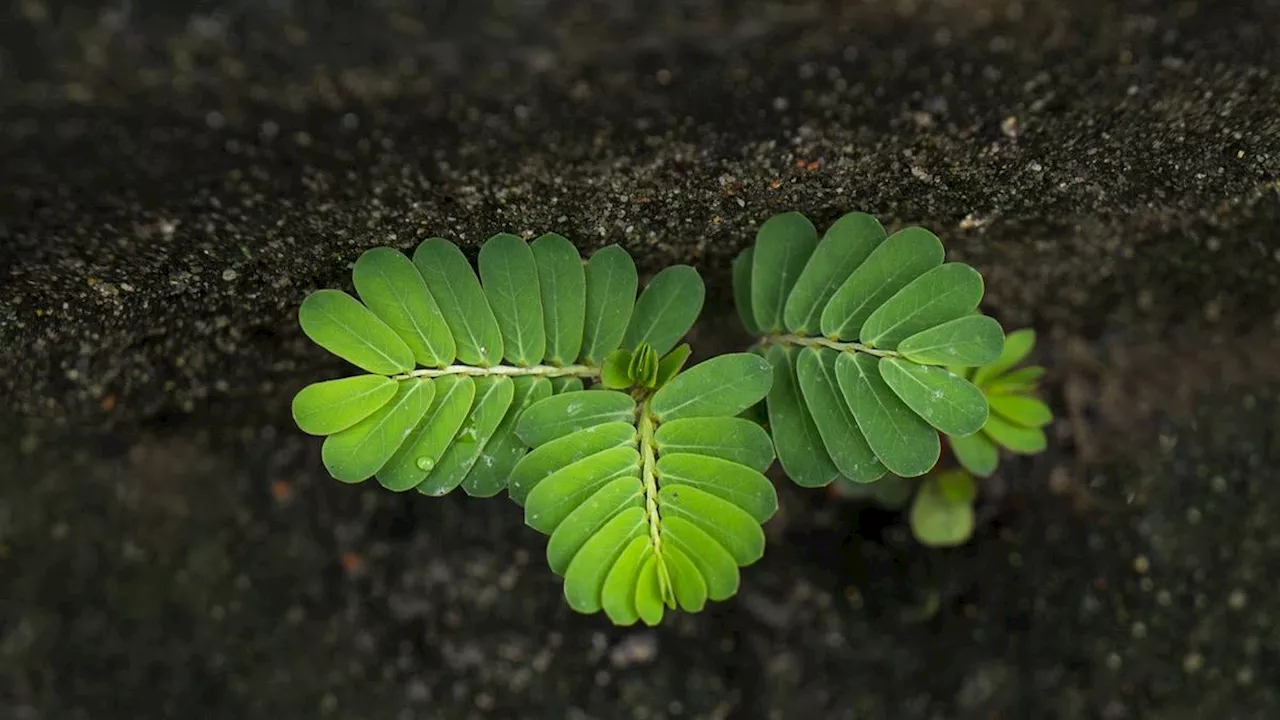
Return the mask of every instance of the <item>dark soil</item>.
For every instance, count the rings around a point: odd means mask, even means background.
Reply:
[[[1106,718],[1280,718],[1280,482],[1280,46],[1277,2],[744,2],[433,2],[225,2],[16,0],[0,20],[0,717],[12,718]],[[349,283],[349,265],[364,248],[442,235],[471,246],[496,231],[561,232],[585,247],[620,241],[651,271],[676,260],[696,264],[713,290],[695,346],[705,356],[746,342],[729,330],[728,262],[770,213],[792,208],[824,224],[848,209],[872,210],[888,225],[925,224],[988,279],[987,309],[1010,327],[1036,327],[1058,421],[1046,455],[1006,462],[983,496],[984,523],[971,544],[944,552],[917,547],[899,517],[786,485],[765,560],[748,570],[737,598],[653,629],[619,629],[568,610],[542,558],[544,542],[506,501],[403,496],[329,480],[316,441],[293,428],[287,403],[302,384],[347,371],[300,336],[294,311],[308,290]]]

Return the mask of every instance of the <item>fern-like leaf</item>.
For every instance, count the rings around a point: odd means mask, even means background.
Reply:
[[[760,336],[759,345],[774,367],[774,382],[766,403],[779,460],[790,478],[801,486],[822,486],[842,477],[857,483],[871,482],[888,473],[909,477],[928,473],[940,455],[939,431],[962,437],[977,433],[989,420],[986,396],[951,368],[995,362],[1003,346],[1003,332],[994,320],[974,313],[984,292],[981,276],[967,264],[945,263],[942,243],[929,231],[913,227],[888,235],[872,215],[851,212],[835,222],[820,239],[804,217],[789,213],[769,219],[761,226],[754,245],[740,255],[734,265],[735,298],[745,327]]]
[[[760,525],[778,509],[774,487],[762,473],[774,459],[768,436],[758,425],[734,416],[766,397],[773,373],[765,359],[753,354],[731,354],[696,365],[655,389],[640,385],[629,394],[596,388],[553,397],[534,403],[521,417],[516,431],[533,449],[512,469],[511,496],[524,505],[526,524],[550,536],[546,555],[551,569],[565,578],[564,593],[570,606],[583,614],[604,611],[615,624],[659,623],[668,608],[696,612],[709,600],[724,600],[737,592],[739,568],[760,558],[765,538]],[[654,353],[646,344],[640,352]]]
[[[602,360],[612,352],[647,353],[637,367],[645,378],[626,377],[620,388],[656,387],[674,375],[687,356],[687,345],[660,361],[657,353],[669,351],[690,328],[700,309],[705,288],[694,269],[681,265],[658,274],[637,299],[637,274],[631,258],[617,245],[598,251],[585,263],[571,243],[557,235],[544,235],[530,245],[515,235],[501,234],[487,240],[479,250],[476,272],[457,245],[436,237],[419,244],[411,259],[391,248],[375,248],[363,253],[354,265],[353,280],[359,299],[339,290],[318,290],[305,299],[298,314],[303,331],[319,345],[370,374],[307,385],[296,396],[292,410],[300,429],[326,438],[321,455],[332,476],[347,483],[374,477],[389,490],[441,495],[460,487],[471,496],[491,496],[503,490],[530,446],[516,433],[524,411],[544,400],[582,391],[585,382],[599,382]],[[635,402],[626,394],[622,418],[634,419]],[[571,411],[554,420],[572,429],[575,416]],[[608,418],[591,416],[580,420],[593,426]]]

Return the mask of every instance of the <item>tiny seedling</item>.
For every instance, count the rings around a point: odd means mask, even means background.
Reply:
[[[1004,443],[987,406],[996,373],[980,374],[1007,357],[999,324],[975,311],[984,291],[979,274],[967,265],[944,262],[939,239],[918,227],[888,235],[870,215],[855,212],[838,220],[821,239],[805,217],[789,212],[770,219],[734,265],[734,293],[744,324],[759,337],[750,352],[717,356],[685,370],[691,348],[681,342],[704,304],[704,285],[694,269],[679,265],[659,271],[637,297],[638,273],[630,256],[617,245],[598,250],[584,261],[570,241],[551,233],[529,243],[514,235],[497,235],[482,244],[474,272],[462,250],[444,239],[427,239],[408,257],[391,247],[368,250],[354,265],[355,297],[339,290],[318,290],[303,300],[298,319],[309,338],[366,373],[308,385],[293,400],[293,416],[302,431],[326,437],[320,454],[330,474],[348,484],[373,479],[389,490],[443,495],[459,487],[472,496],[490,497],[506,489],[531,527],[549,536],[547,562],[563,578],[566,600],[577,612],[604,612],[615,624],[659,623],[667,608],[693,612],[737,593],[740,569],[762,557],[765,523],[778,508],[774,487],[764,474],[777,455],[787,476],[804,487],[821,486],[840,478],[866,485],[890,473],[913,477],[928,473],[939,457],[938,431],[959,440],[983,432]],[[927,485],[946,498],[973,497],[972,482],[941,476]],[[763,401],[768,429],[751,419]]]

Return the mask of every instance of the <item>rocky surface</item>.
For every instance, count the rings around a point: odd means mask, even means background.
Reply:
[[[1265,718],[1280,715],[1280,531],[1280,377],[1280,184],[1280,6],[1273,2],[891,2],[443,2],[424,12],[411,2],[73,3],[21,0],[0,23],[0,650],[0,716],[22,718],[201,717],[540,718]],[[771,212],[801,209],[821,224],[852,208],[876,212],[887,225],[925,224],[988,279],[987,309],[1011,327],[1036,327],[1058,421],[1045,456],[1006,463],[984,499],[986,522],[971,545],[944,552],[915,547],[898,518],[785,485],[768,552],[734,600],[646,631],[570,613],[542,559],[543,543],[508,502],[402,496],[328,480],[315,442],[293,429],[287,402],[302,384],[345,371],[301,338],[294,309],[309,289],[348,283],[350,263],[370,245],[410,247],[429,234],[473,244],[495,231],[562,232],[586,248],[621,241],[649,272],[675,260],[696,264],[713,290],[694,347],[705,356],[746,342],[729,329],[728,261]]]

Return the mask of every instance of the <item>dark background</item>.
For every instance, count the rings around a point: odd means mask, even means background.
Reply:
[[[758,2],[285,0],[224,2],[7,0],[0,18],[0,716],[6,718],[1086,718],[1272,718],[1280,716],[1280,279],[1280,7],[1278,3],[920,0]],[[729,304],[728,262],[769,214],[796,208],[823,225],[852,208],[875,212],[888,227],[923,223],[987,277],[986,309],[1010,328],[1035,327],[1057,421],[1044,456],[1006,461],[984,490],[978,536],[958,550],[923,550],[897,517],[779,482],[783,510],[769,525],[770,548],[733,600],[648,631],[571,613],[542,558],[544,542],[506,501],[406,496],[331,481],[319,464],[319,443],[294,429],[287,403],[301,385],[347,371],[300,336],[295,307],[310,289],[348,284],[350,262],[371,245],[406,247],[433,233],[473,246],[493,232],[563,232],[585,249],[620,241],[648,273],[675,261],[694,263],[712,288],[694,348],[702,355],[743,347]]]

